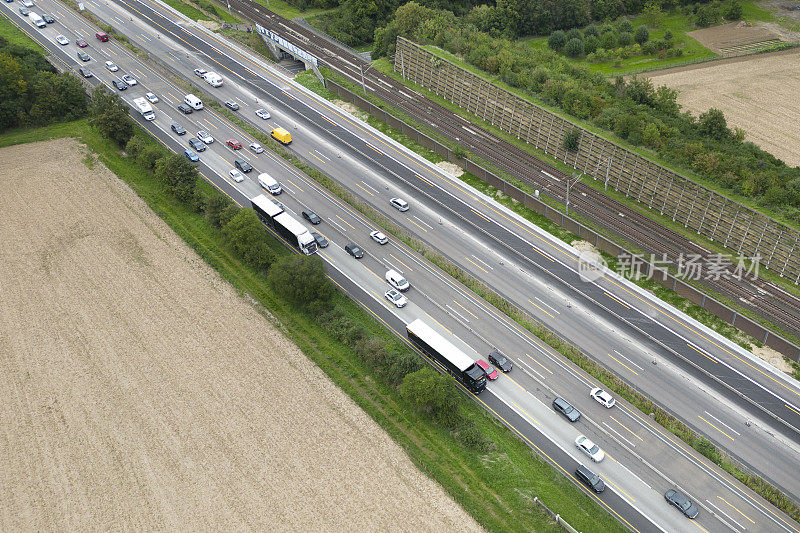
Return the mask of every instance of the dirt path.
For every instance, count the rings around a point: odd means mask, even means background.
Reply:
[[[70,139],[1,149],[0,161],[0,439],[0,531],[127,530],[180,530],[425,531],[478,530],[478,525],[433,482],[419,471],[393,441],[267,320],[188,248],[128,187],[97,163],[92,171],[82,164],[82,148]]]

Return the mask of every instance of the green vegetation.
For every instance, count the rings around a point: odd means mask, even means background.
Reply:
[[[309,19],[317,16],[334,12],[339,4],[339,0],[318,2],[312,2],[305,0],[294,0],[290,1],[278,0],[254,0],[258,3],[279,15],[290,20],[296,17],[302,17]]]
[[[163,0],[166,4],[193,20],[206,20],[210,18],[198,9],[185,3],[180,0]]]
[[[5,16],[0,16],[0,37],[4,38],[9,44],[21,46],[40,53],[44,53],[46,51],[37,43],[20,30],[9,20]]]

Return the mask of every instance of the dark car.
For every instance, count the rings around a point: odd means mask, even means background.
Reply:
[[[493,364],[503,372],[506,373],[512,370],[513,366],[510,360],[509,360],[497,350],[495,350],[488,354],[489,362]]]
[[[84,39],[80,39],[80,38],[76,40],[76,45],[79,47],[83,48],[88,46],[88,44]]]
[[[323,236],[317,232],[315,231],[310,232],[316,241],[319,248],[326,248],[329,244],[328,240]]]
[[[559,412],[563,414],[571,422],[575,422],[580,419],[581,413],[570,404],[563,399],[558,397],[553,400],[552,404],[554,409]]]
[[[176,123],[173,123],[171,126],[172,131],[176,133],[177,135],[181,136],[186,134],[187,132],[183,127]]]
[[[302,210],[302,217],[309,221],[312,225],[316,225],[321,223],[321,218],[314,212],[310,210]]]
[[[665,494],[665,499],[671,504],[679,509],[687,517],[691,519],[696,518],[699,513],[698,508],[683,494],[673,489],[669,489]]]
[[[43,13],[41,16],[46,23],[51,24],[55,23],[55,19],[49,14]]]
[[[111,81],[115,88],[116,88],[120,91],[125,91],[128,87],[128,85],[123,81],[119,79],[115,79]]]
[[[193,110],[189,105],[183,103],[179,105],[176,108],[184,114],[190,114],[194,111]]]
[[[236,111],[240,109],[240,108],[239,104],[230,100],[224,101],[224,105],[232,110]]]
[[[357,259],[363,258],[363,251],[355,244],[350,243],[345,246],[345,251],[350,255]]]
[[[195,150],[197,152],[201,152],[205,150],[206,150],[206,146],[203,142],[196,138],[192,137],[188,141],[189,146]]]
[[[86,62],[90,61],[91,59],[89,55],[82,51],[77,51],[77,56],[81,61]]]
[[[89,78],[93,77],[93,73],[87,68],[81,67],[78,69],[80,74],[85,78]]]
[[[253,167],[246,161],[238,159],[237,158],[234,162],[236,168],[238,168],[241,172],[246,173],[250,173],[253,169]]]
[[[20,7],[19,9],[19,13],[23,16],[28,16],[30,12],[27,8],[23,7]]]
[[[575,471],[576,477],[595,492],[600,493],[604,491],[605,487],[604,483],[600,477],[601,476],[595,474],[585,467],[581,465]]]
[[[198,162],[199,160],[199,156],[193,151],[189,149],[184,150],[184,154],[189,161],[194,162]]]

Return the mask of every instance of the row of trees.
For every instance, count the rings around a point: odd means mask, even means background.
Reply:
[[[547,42],[550,49],[561,52],[570,57],[577,57],[595,52],[600,48],[608,50],[618,47],[625,47],[631,45],[634,41],[642,47],[649,39],[650,35],[648,28],[644,25],[639,26],[634,33],[632,23],[624,18],[616,27],[606,24],[599,28],[594,25],[587,26],[583,31],[574,28],[566,32],[559,30],[554,31],[549,37]]]
[[[60,74],[48,63],[40,52],[8,42],[5,38],[0,37],[0,132],[14,127],[40,126],[63,120],[73,120],[86,115],[88,98],[80,81],[68,73]]]
[[[665,87],[655,88],[649,78],[609,79],[581,65],[572,64],[557,53],[548,49],[535,49],[523,43],[492,37],[465,20],[445,11],[433,10],[412,2],[399,8],[392,23],[376,31],[376,55],[393,54],[396,35],[402,35],[421,42],[434,44],[464,58],[469,63],[499,77],[509,85],[522,89],[536,99],[560,108],[569,115],[590,121],[633,144],[650,148],[663,159],[678,166],[691,169],[713,182],[743,195],[751,197],[800,222],[800,168],[792,168],[752,143],[743,141],[744,133],[728,128],[723,115],[716,110],[697,118],[683,111],[677,101],[677,92]]]
[[[462,413],[459,404],[463,400],[452,379],[433,370],[425,364],[419,356],[398,339],[387,340],[366,329],[363,323],[344,311],[344,297],[336,298],[335,285],[328,279],[321,258],[293,253],[280,253],[283,249],[250,208],[239,208],[230,198],[215,190],[199,187],[200,177],[196,168],[183,156],[171,153],[141,133],[137,133],[127,107],[118,97],[101,86],[94,91],[90,108],[90,124],[108,138],[120,144],[142,169],[159,181],[166,191],[187,207],[204,215],[213,227],[220,231],[228,248],[247,265],[263,275],[274,294],[312,319],[334,339],[349,346],[382,381],[398,389],[401,395],[421,412],[452,432],[463,445],[475,450],[486,450],[491,444]]]

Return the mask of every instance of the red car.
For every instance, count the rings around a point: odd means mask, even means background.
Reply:
[[[76,42],[77,46],[83,48],[88,46],[88,43],[83,39],[77,39]]]
[[[226,142],[227,146],[234,150],[238,150],[242,148],[242,144],[238,141],[233,139],[228,139]]]
[[[480,358],[476,363],[484,372],[489,380],[493,381],[498,378],[498,373],[496,369]]]

